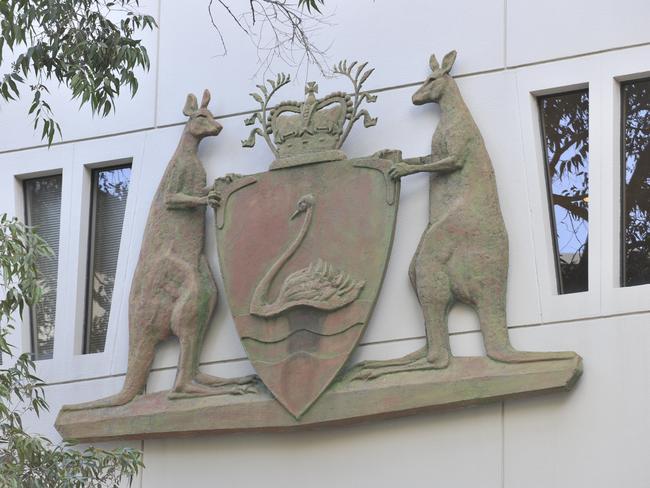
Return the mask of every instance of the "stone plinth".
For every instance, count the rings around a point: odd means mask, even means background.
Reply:
[[[85,442],[118,439],[136,439],[210,433],[215,434],[248,431],[277,431],[316,427],[411,414],[423,411],[454,408],[532,394],[568,390],[575,384],[582,371],[582,359],[577,355],[574,359],[512,364],[499,363],[484,357],[457,357],[445,369],[406,372],[386,375],[373,380],[350,380],[343,375],[298,421],[290,414],[261,386],[258,392],[237,396],[227,395],[182,399],[168,399],[166,391],[140,396],[126,406],[60,412],[55,426],[64,439],[74,439]]]

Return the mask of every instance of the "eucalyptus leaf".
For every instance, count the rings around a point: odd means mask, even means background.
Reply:
[[[0,487],[29,488],[33,487],[106,488],[118,488],[123,481],[129,482],[143,467],[141,451],[131,449],[102,450],[91,447],[82,451],[72,450],[72,443],[56,444],[42,436],[31,435],[24,430],[22,416],[32,413],[38,415],[49,408],[44,397],[44,383],[34,374],[35,364],[28,353],[24,352],[16,357],[14,348],[7,340],[9,335],[15,328],[15,321],[22,318],[25,304],[36,304],[42,295],[37,264],[40,257],[52,257],[52,252],[44,240],[32,229],[3,213],[0,217],[0,304],[0,349],[2,362],[0,366]],[[46,121],[47,133],[58,130],[58,124],[51,119]]]
[[[45,84],[55,81],[71,90],[73,99],[79,99],[81,107],[89,103],[92,112],[105,117],[113,110],[122,86],[128,86],[133,97],[139,88],[136,75],[150,68],[150,60],[146,49],[139,38],[141,31],[156,28],[154,17],[138,12],[139,0],[124,0],[109,2],[101,0],[60,0],[56,2],[49,0],[0,0],[0,63],[2,63],[2,48],[6,45],[17,54],[16,61],[11,65],[0,64],[8,77],[0,85],[0,97],[6,102],[12,101],[19,95],[20,85],[28,86],[36,101],[36,93],[49,93]],[[34,128],[41,126],[41,137],[51,145],[56,132],[61,133],[53,112],[40,94],[36,107],[30,106],[30,113],[34,118]],[[113,11],[127,11],[126,19],[116,21]],[[29,73],[31,82],[25,81]]]

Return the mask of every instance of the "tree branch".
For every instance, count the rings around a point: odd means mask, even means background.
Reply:
[[[552,194],[552,201],[554,205],[557,205],[563,208],[569,212],[574,216],[585,221],[588,221],[588,210],[575,204],[575,202],[584,200],[584,196],[568,196],[557,194]]]

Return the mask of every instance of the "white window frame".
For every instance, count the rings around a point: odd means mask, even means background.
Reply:
[[[147,133],[137,133],[64,144],[0,154],[0,167],[3,174],[15,177],[0,179],[0,212],[24,218],[23,180],[44,175],[59,173],[63,175],[62,190],[60,244],[58,268],[58,286],[53,358],[36,361],[36,374],[47,383],[55,383],[110,376],[123,373],[122,368],[116,367],[114,359],[118,329],[123,328],[128,336],[127,304],[130,279],[137,257],[133,258],[132,232],[134,215],[137,204],[137,189]],[[101,353],[86,355],[80,353],[84,329],[84,320],[91,182],[90,177],[93,168],[110,166],[117,162],[127,160],[132,163],[131,184],[133,197],[129,195],[125,214],[105,350]],[[19,354],[30,350],[30,335],[29,318],[25,316],[23,322],[8,338]]]
[[[621,105],[620,82],[650,77],[650,45],[641,47],[611,52],[601,56],[600,63],[603,81],[603,112],[602,117],[604,130],[602,135],[604,159],[607,163],[604,179],[607,183],[603,196],[603,212],[604,238],[602,242],[602,252],[605,259],[603,263],[603,278],[602,311],[603,315],[615,315],[642,312],[650,310],[650,284],[627,287],[621,285],[621,186]]]
[[[535,258],[539,287],[539,296],[543,323],[555,322],[600,316],[601,285],[602,199],[601,183],[602,177],[602,121],[601,81],[598,57],[586,57],[516,69],[518,100],[525,159],[526,177],[529,195]],[[588,291],[561,295],[558,290],[551,220],[545,172],[546,164],[544,154],[538,102],[538,96],[571,91],[589,88],[589,270]]]

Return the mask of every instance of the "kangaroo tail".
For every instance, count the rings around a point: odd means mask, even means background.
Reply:
[[[119,406],[128,403],[144,390],[151,366],[155,353],[155,344],[142,344],[143,341],[139,341],[138,347],[130,346],[126,377],[121,391],[114,395],[93,401],[77,404],[65,405],[60,409],[63,411],[71,411],[100,408]]]

